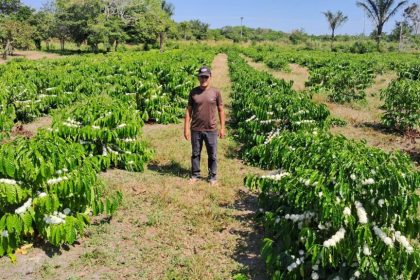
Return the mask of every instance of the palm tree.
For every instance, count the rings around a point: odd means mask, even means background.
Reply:
[[[368,16],[374,23],[376,27],[376,34],[377,48],[379,52],[380,46],[381,36],[383,32],[383,28],[385,24],[390,18],[396,14],[398,10],[408,2],[407,0],[401,1],[389,0],[363,0],[357,2],[357,6],[363,8],[366,12]]]
[[[175,8],[173,4],[163,0],[161,3],[161,8],[168,18],[171,18],[174,14],[174,12]],[[164,38],[165,34],[168,30],[167,31],[168,27],[165,27],[165,30],[160,32],[159,31],[160,47],[160,51],[163,52]]]
[[[173,4],[164,0],[163,0],[161,6],[162,10],[170,17],[171,17],[175,14],[174,13],[175,8]]]
[[[328,23],[329,21],[330,28],[332,32],[331,39],[331,50],[333,47],[333,43],[335,36],[335,32],[336,28],[337,28],[343,24],[348,20],[348,17],[343,14],[343,12],[339,11],[338,11],[334,14],[333,12],[329,11],[325,12],[323,12],[323,13],[327,19]]]

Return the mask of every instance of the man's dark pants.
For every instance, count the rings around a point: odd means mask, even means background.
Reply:
[[[204,141],[206,148],[208,156],[208,162],[209,180],[216,180],[217,168],[217,142],[218,136],[217,129],[213,131],[191,131],[192,156],[191,158],[192,168],[192,178],[200,178],[200,168],[201,152]]]

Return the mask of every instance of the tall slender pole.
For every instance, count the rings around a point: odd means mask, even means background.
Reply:
[[[403,47],[403,22],[400,22],[400,34],[399,38],[400,36],[399,41],[399,51],[402,51]]]
[[[241,21],[241,35],[240,36],[242,40],[243,32],[243,23],[242,25],[244,17],[240,17]]]

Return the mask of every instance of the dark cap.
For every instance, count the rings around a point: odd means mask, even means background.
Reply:
[[[200,68],[198,72],[198,76],[200,77],[201,76],[211,76],[211,71],[209,67],[205,66],[204,66]]]

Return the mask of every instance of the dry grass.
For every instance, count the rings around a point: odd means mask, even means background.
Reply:
[[[156,157],[144,173],[134,173],[118,170],[112,170],[102,174],[102,179],[113,189],[122,190],[124,197],[124,203],[109,223],[101,223],[89,227],[85,237],[80,240],[80,244],[51,258],[40,248],[35,248],[26,256],[19,255],[17,264],[12,266],[6,258],[0,259],[2,270],[0,278],[11,279],[151,279],[229,279],[237,273],[247,274],[253,279],[265,279],[264,265],[259,256],[262,237],[261,230],[254,222],[253,218],[256,207],[256,197],[243,188],[243,177],[249,173],[258,173],[262,171],[244,165],[237,159],[226,156],[236,147],[231,139],[222,139],[219,144],[219,185],[212,187],[205,181],[201,181],[194,185],[188,185],[191,147],[189,143],[183,139],[182,124],[174,124],[166,126],[161,125],[145,126],[144,137],[156,151]],[[226,60],[226,56],[218,55],[213,65],[213,80],[214,86],[221,88],[226,104],[230,89]],[[202,156],[202,169],[206,170],[206,156]]]

